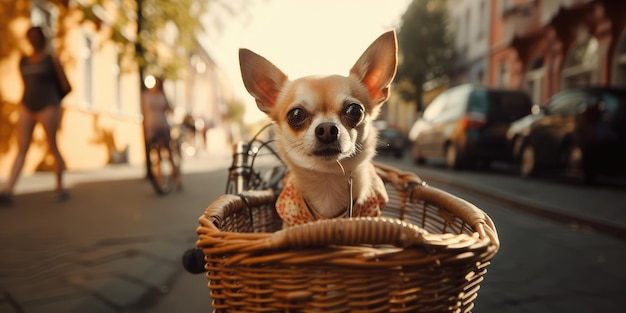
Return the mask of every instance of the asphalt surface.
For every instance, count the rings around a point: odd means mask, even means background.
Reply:
[[[182,252],[194,244],[197,219],[212,199],[221,194],[230,160],[230,149],[223,149],[195,158],[187,158],[183,170],[184,191],[163,197],[156,196],[145,179],[143,167],[126,165],[110,166],[98,170],[66,173],[66,181],[71,191],[70,201],[54,204],[52,193],[53,179],[51,173],[39,173],[22,177],[16,190],[15,203],[12,207],[0,207],[0,313],[77,312],[206,312],[211,310],[206,279],[203,275],[192,275],[184,272],[180,260]],[[541,188],[526,188],[527,184],[518,184],[517,178],[504,175],[491,179],[488,185],[473,180],[468,176],[443,173],[437,183],[467,188],[535,209],[534,214],[544,214],[550,218],[609,227],[619,235],[626,231],[626,205],[623,194],[611,188],[587,188],[537,181]],[[206,294],[206,301],[198,301],[196,297],[185,297],[192,294]],[[433,176],[425,169],[421,176],[426,180]],[[565,200],[562,196],[565,189],[569,196]],[[499,187],[507,184],[507,192]],[[607,201],[594,201],[601,197]]]
[[[145,178],[144,166],[114,165],[91,171],[69,171],[64,178],[70,193],[70,200],[56,204],[52,190],[54,180],[52,172],[22,176],[16,187],[13,206],[0,206],[0,313],[75,312],[99,313],[141,311],[154,304],[156,300],[169,293],[173,283],[184,271],[181,260],[184,251],[194,246],[199,217],[214,198],[223,193],[227,169],[230,164],[230,148],[199,156],[186,158],[183,164],[183,191],[159,197]],[[199,311],[211,311],[205,277],[196,274],[194,285],[185,287],[207,294],[205,304],[195,304]]]

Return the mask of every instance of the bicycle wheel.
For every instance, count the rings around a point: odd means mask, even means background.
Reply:
[[[156,193],[160,195],[165,195],[171,191],[172,177],[174,170],[169,160],[169,154],[167,149],[158,143],[152,143],[150,146],[149,155],[149,159],[151,171],[150,180]]]
[[[172,188],[178,190],[178,191],[182,190],[181,171],[182,158],[183,160],[182,151],[182,147],[180,139],[173,136],[170,142],[170,147],[171,155],[173,166],[171,169],[172,171],[171,175],[172,179]],[[167,163],[170,165],[172,163]]]

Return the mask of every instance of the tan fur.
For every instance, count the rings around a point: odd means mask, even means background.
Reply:
[[[277,144],[281,156],[289,168],[290,175],[294,176],[296,187],[309,204],[325,217],[337,216],[349,204],[348,184],[349,174],[353,177],[353,199],[358,203],[366,192],[373,188],[382,188],[371,161],[375,153],[377,131],[372,125],[389,93],[389,86],[395,74],[397,62],[397,48],[395,32],[389,31],[374,41],[352,67],[349,76],[336,75],[320,77],[310,76],[292,80],[269,61],[247,49],[240,49],[240,63],[243,81],[246,88],[255,99],[260,110],[266,113],[277,125]],[[315,134],[316,128],[323,123],[331,123],[337,127],[339,133],[336,144],[340,151],[331,155],[316,155],[318,151],[328,146],[320,143]],[[364,115],[361,121],[356,125],[345,116],[346,109],[352,102],[364,108]],[[287,121],[288,113],[295,108],[299,108],[306,112],[307,119],[297,127],[291,127]]]

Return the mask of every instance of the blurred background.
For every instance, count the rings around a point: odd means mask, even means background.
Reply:
[[[58,142],[68,168],[67,179],[73,197],[66,203],[53,203],[42,190],[51,190],[53,161],[41,125],[36,127],[12,209],[0,208],[0,312],[196,312],[210,310],[206,277],[184,273],[180,261],[181,253],[195,243],[198,216],[224,189],[234,141],[251,138],[267,121],[241,83],[237,49],[247,48],[261,54],[292,78],[316,74],[346,74],[370,42],[389,29],[397,30],[400,61],[391,96],[376,124],[381,129],[377,161],[419,174],[428,183],[462,197],[487,212],[497,225],[502,246],[481,286],[476,312],[612,312],[622,309],[626,277],[626,192],[626,0],[183,0],[0,0],[0,182],[6,181],[17,150],[17,117],[23,90],[19,69],[20,56],[31,52],[25,34],[30,25],[41,26],[50,40],[50,48],[60,59],[73,89],[63,100]],[[140,93],[154,77],[164,77],[164,90],[175,111],[170,122],[194,130],[183,146],[183,192],[157,197],[144,178],[146,158]],[[527,180],[549,168],[558,169],[559,175]],[[615,179],[599,178],[601,187],[579,183],[597,182],[599,174],[620,175]]]
[[[156,75],[165,77],[165,90],[175,108],[174,123],[180,123],[190,115],[215,142],[230,148],[229,141],[244,136],[263,119],[243,87],[238,73],[237,49],[243,46],[265,56],[291,77],[313,74],[345,73],[368,44],[386,29],[397,29],[400,48],[400,65],[392,96],[381,118],[387,127],[397,128],[405,137],[424,109],[436,95],[450,87],[466,83],[477,84],[487,87],[520,90],[528,94],[533,104],[542,105],[559,90],[582,86],[620,86],[626,83],[626,26],[623,1],[551,0],[482,0],[414,1],[402,0],[381,4],[377,1],[304,1],[262,0],[254,1],[188,0],[175,2],[163,0],[18,0],[1,2],[0,11],[0,73],[0,176],[6,176],[16,148],[15,127],[22,88],[17,65],[21,55],[28,51],[24,33],[31,24],[42,26],[51,40],[51,48],[60,57],[74,90],[63,102],[63,119],[58,139],[69,169],[89,169],[119,162],[140,163],[144,161],[139,96],[145,76]],[[24,168],[25,173],[50,169],[43,132],[38,129]]]

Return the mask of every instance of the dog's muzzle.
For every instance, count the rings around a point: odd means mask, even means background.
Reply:
[[[314,155],[319,156],[331,157],[339,154],[342,152],[341,145],[339,140],[340,132],[339,128],[336,124],[332,123],[322,123],[315,128],[315,135],[318,142],[314,151],[313,152]]]
[[[330,144],[338,140],[340,134],[339,129],[337,125],[333,123],[322,123],[316,127],[315,132],[316,137],[318,141],[324,144]]]

